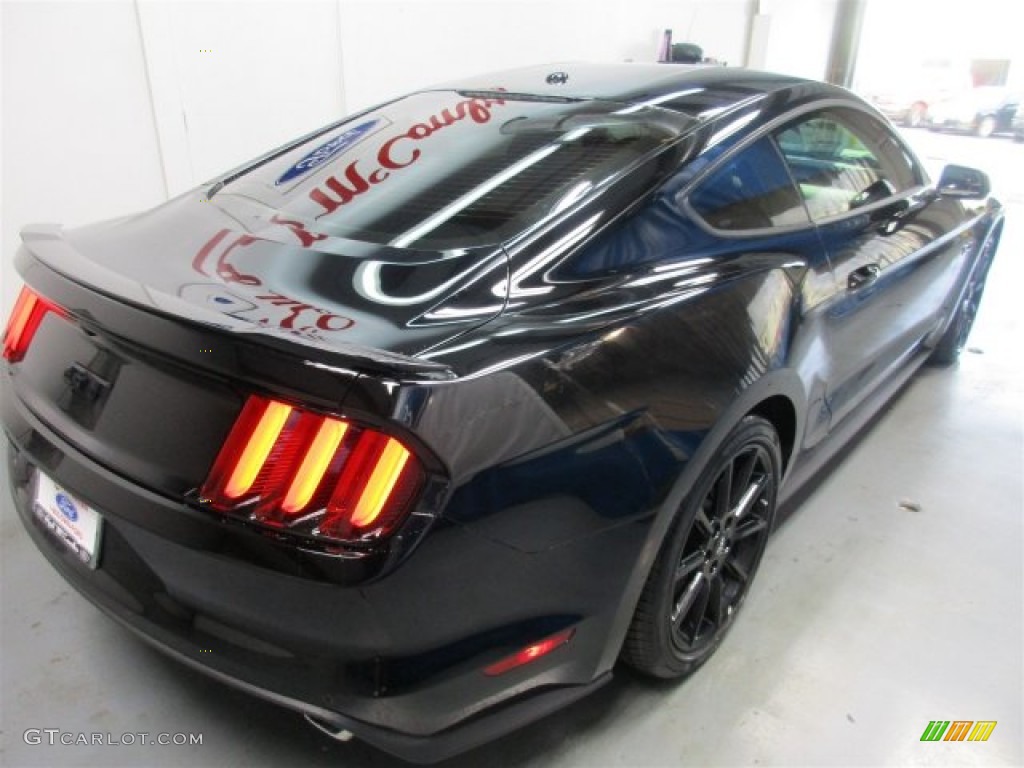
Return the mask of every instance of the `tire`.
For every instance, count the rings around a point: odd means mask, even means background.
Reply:
[[[995,132],[996,122],[994,118],[990,116],[985,116],[977,125],[975,132],[978,137],[987,138],[991,136]]]
[[[647,579],[622,649],[621,660],[643,674],[664,679],[680,678],[693,672],[716,650],[731,627],[754,578],[773,524],[781,469],[781,449],[777,433],[769,422],[757,416],[746,416],[721,444],[679,510]]]
[[[958,361],[973,326],[984,290],[988,274],[999,237],[995,235],[988,239],[979,257],[979,261],[964,291],[963,297],[949,326],[934,348],[928,360],[929,364],[942,367],[950,366]]]

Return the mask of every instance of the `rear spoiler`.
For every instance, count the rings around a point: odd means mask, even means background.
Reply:
[[[350,374],[370,373],[404,381],[443,381],[457,378],[455,372],[446,365],[347,342],[328,342],[299,333],[261,325],[196,305],[176,296],[146,286],[83,256],[64,239],[60,224],[27,225],[21,232],[23,247],[19,249],[15,262],[19,272],[29,281],[40,267],[54,271],[67,280],[107,297],[150,313],[232,336],[237,339],[255,338],[268,347],[293,355],[299,354],[306,358],[306,365],[328,371]]]

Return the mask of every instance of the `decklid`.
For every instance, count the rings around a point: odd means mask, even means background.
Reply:
[[[196,190],[140,215],[66,231],[54,226],[27,227],[22,234],[27,248],[42,262],[74,280],[143,308],[238,332],[286,337],[297,343],[345,351],[354,345],[408,356],[487,320],[501,309],[503,297],[491,295],[486,306],[448,319],[444,307],[458,308],[470,296],[472,284],[487,274],[490,284],[504,286],[506,259],[500,247],[489,246],[454,252],[413,251],[345,240],[307,229],[304,223],[251,200],[227,195],[215,204]]]

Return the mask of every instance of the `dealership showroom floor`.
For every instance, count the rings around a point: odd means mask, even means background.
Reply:
[[[916,129],[906,134],[933,172],[946,160],[989,169],[996,192],[1009,209],[1005,233],[974,334],[958,368],[922,370],[799,505],[787,510],[741,617],[719,653],[682,685],[654,684],[623,670],[597,694],[520,732],[450,761],[451,766],[883,765],[1021,765],[1024,761],[1022,722],[1022,547],[1022,387],[1020,288],[1024,275],[1024,147],[1005,138],[984,139],[937,135]],[[362,743],[336,743],[308,726],[301,717],[222,686],[164,657],[109,620],[63,582],[31,544],[14,513],[4,477],[0,519],[0,584],[2,588],[2,766],[386,766],[402,764]],[[69,746],[25,743],[24,732],[34,728],[69,732],[202,734],[201,746]],[[987,720],[998,722],[988,742],[921,742],[920,736],[930,720]]]

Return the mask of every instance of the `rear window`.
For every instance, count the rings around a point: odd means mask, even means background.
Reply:
[[[566,102],[494,92],[470,93],[443,91],[416,94],[362,115],[241,177],[219,192],[255,198],[283,212],[315,221],[317,229],[340,237],[404,248],[440,250],[501,242],[600,188],[683,133],[694,120],[665,110],[595,101]]]

